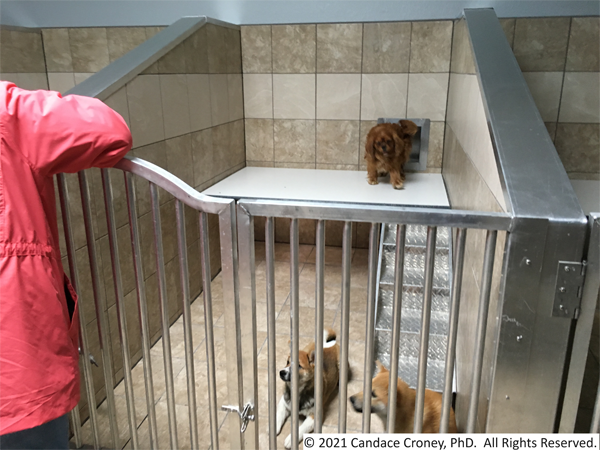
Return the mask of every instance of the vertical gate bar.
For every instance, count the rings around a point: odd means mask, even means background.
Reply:
[[[266,277],[267,315],[268,361],[268,398],[269,406],[268,410],[269,424],[269,448],[272,450],[277,450],[277,440],[276,417],[277,409],[276,384],[278,379],[276,361],[276,328],[275,292],[274,257],[274,217],[266,217],[265,222]]]
[[[348,366],[349,340],[350,289],[350,282],[351,278],[350,271],[351,267],[352,245],[352,222],[346,221],[344,224],[343,234],[342,257],[342,292],[341,299],[342,303],[341,314],[341,334],[340,338],[341,342],[340,367],[339,392],[339,410],[338,433],[346,433],[347,414],[348,378],[349,373]]]
[[[86,327],[86,322],[85,313],[80,300],[78,309],[79,315],[79,336],[81,359],[81,364],[83,368],[84,380],[88,402],[89,417],[93,440],[94,449],[98,450],[101,444],[99,434],[96,407],[92,406],[95,402],[95,392],[92,372],[90,364],[89,345]],[[69,199],[65,176],[63,173],[57,174],[59,196],[62,213],[63,224],[70,274],[71,283],[75,291],[78,292],[79,284],[79,279],[76,261],[74,240],[72,232]],[[81,446],[81,436],[77,444],[79,449]],[[81,421],[79,416],[78,420],[79,428],[81,427]]]
[[[470,398],[466,432],[469,433],[474,433],[476,429],[479,397],[481,381],[481,374],[483,366],[483,359],[485,347],[485,340],[493,270],[494,258],[497,236],[497,231],[488,229],[486,241],[479,304],[479,308],[475,340],[475,346],[473,354],[473,363]]]
[[[82,444],[81,439],[81,420],[78,405],[69,413],[72,426],[74,436],[75,440],[75,444],[77,448],[81,448]]]
[[[105,297],[100,293],[100,279],[95,239],[93,235],[92,216],[89,191],[89,186],[86,171],[80,171],[78,175],[84,218],[84,223],[86,234],[86,241],[88,248],[88,254],[91,272],[100,346],[102,359],[107,402],[110,432],[112,440],[112,448],[116,448],[120,447],[120,439],[117,422],[115,401],[114,394],[114,381],[111,345],[109,333],[107,309]],[[89,405],[89,409],[95,408],[95,393],[92,399],[88,398]]]
[[[594,433],[596,434],[600,433],[600,381],[598,384],[597,393],[592,419],[590,433]]]
[[[325,248],[325,220],[318,220],[316,231],[316,281],[315,304],[315,360],[314,358],[315,367],[314,396],[315,400],[314,433],[321,433],[323,417],[323,371],[324,309],[324,270]]]
[[[232,200],[226,208],[219,213],[219,221],[221,256],[221,272],[223,288],[226,345],[227,357],[227,377],[229,401],[231,405],[238,405],[241,411],[243,407],[243,375],[241,335],[239,299],[238,256],[237,241],[237,219],[235,202]],[[244,450],[244,442],[240,427],[241,423],[238,415],[229,413],[228,414],[230,448]]]
[[[208,219],[206,213],[200,211],[199,215],[200,235],[200,244],[202,275],[204,308],[205,330],[205,338],[207,361],[207,377],[208,383],[209,405],[210,428],[211,434],[211,448],[214,450],[219,450],[218,427],[218,415],[216,389],[214,340],[211,282],[211,276]]]
[[[239,265],[239,302],[240,316],[245,318],[241,323],[242,361],[243,365],[244,385],[243,391],[244,403],[240,407],[251,404],[253,408],[254,421],[248,422],[243,436],[245,449],[250,450],[259,448],[259,415],[258,384],[257,344],[256,321],[255,256],[254,229],[254,217],[241,207],[237,207],[237,218]]]
[[[165,376],[168,417],[169,427],[170,447],[174,449],[178,448],[177,427],[173,373],[170,334],[170,323],[168,309],[168,303],[164,256],[162,238],[162,233],[160,209],[158,189],[152,182],[149,185],[153,223],[158,289],[160,309],[161,309],[161,324],[163,355],[163,360]]]
[[[137,213],[137,202],[135,190],[133,182],[133,174],[124,171],[124,177],[126,190],[133,260],[137,292],[138,309],[140,324],[142,345],[144,378],[148,418],[149,436],[149,444],[151,449],[157,448],[158,444],[157,425],[152,371],[150,335],[148,320],[148,311],[145,288],[142,260],[142,254]]]
[[[425,269],[424,292],[422,307],[422,320],[420,336],[420,346],[418,368],[418,375],[414,422],[414,433],[421,433],[422,431],[426,382],[426,373],[428,357],[429,337],[433,280],[437,227],[428,227],[427,234],[427,242],[425,264]]]
[[[460,299],[462,283],[465,249],[466,236],[467,230],[464,228],[459,228],[457,234],[457,238],[455,260],[453,271],[450,314],[449,319],[449,326],[445,365],[445,377],[439,433],[448,433],[452,398],[452,386],[456,353],[456,347],[458,327],[458,319],[460,307]]]
[[[133,392],[133,384],[131,370],[131,362],[129,348],[129,339],[126,318],[126,314],[122,284],[121,271],[117,238],[117,232],[114,209],[113,198],[113,193],[108,169],[101,169],[108,229],[108,233],[116,306],[122,355],[123,369],[125,390],[129,427],[134,450],[139,448],[139,442],[137,430],[135,404]]]
[[[292,371],[291,382],[291,445],[293,450],[297,450],[299,445],[299,339],[299,241],[298,218],[291,219],[290,230],[290,245],[291,261],[290,265],[291,291],[290,295],[291,301],[290,316],[291,324],[291,367]]]
[[[189,420],[191,449],[199,449],[196,403],[195,380],[192,327],[191,318],[188,266],[188,264],[184,212],[182,202],[175,199],[177,226],[177,234],[179,257],[180,279],[182,290],[182,304],[186,368]]]
[[[370,231],[369,246],[368,269],[368,291],[366,321],[366,331],[365,350],[363,398],[362,433],[370,433],[371,417],[371,401],[373,362],[374,364],[374,338],[377,277],[378,253],[379,235],[380,223],[372,223]]]
[[[388,433],[394,433],[396,418],[397,387],[398,375],[399,348],[401,321],[401,314],[403,295],[403,283],[406,225],[397,225],[396,236],[395,269],[394,289],[393,294],[392,330],[391,357],[389,379],[389,388],[387,430]]]

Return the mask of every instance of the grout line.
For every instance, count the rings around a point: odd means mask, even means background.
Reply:
[[[572,17],[569,21],[569,26],[567,38],[563,71],[563,75],[562,79],[560,92],[558,109],[556,118],[555,123],[556,124],[555,129],[554,138],[552,139],[553,143],[557,134],[560,115],[562,103],[562,98],[564,90],[564,84],[566,76],[566,67],[568,55],[568,51],[570,42],[570,38],[572,25]],[[516,26],[515,28],[515,35],[516,33]]]

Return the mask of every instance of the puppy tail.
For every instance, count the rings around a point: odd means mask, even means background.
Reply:
[[[334,330],[327,328],[325,329],[324,330],[324,346],[325,348],[332,347],[336,342],[336,334]]]

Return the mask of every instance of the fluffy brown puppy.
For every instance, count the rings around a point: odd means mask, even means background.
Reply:
[[[400,378],[398,378],[397,385],[396,416],[394,433],[413,433],[416,391]],[[389,392],[389,371],[377,360],[378,374],[372,379],[371,406],[371,412],[377,414],[387,425],[387,416]],[[438,433],[441,419],[442,394],[426,389],[425,394],[424,415],[422,433]],[[363,391],[350,397],[350,401],[356,412],[363,412]],[[457,433],[454,412],[451,408],[448,432]]]
[[[409,120],[400,120],[399,123],[385,123],[377,125],[370,130],[368,134],[365,149],[365,158],[367,162],[368,179],[368,183],[372,185],[378,184],[378,177],[383,176],[389,173],[392,185],[396,189],[402,189],[405,178],[403,166],[409,159],[412,147],[412,137],[417,133],[418,129],[417,125],[413,122]]]

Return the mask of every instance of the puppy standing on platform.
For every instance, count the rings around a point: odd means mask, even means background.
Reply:
[[[315,400],[314,395],[315,359],[315,343],[312,342],[299,352],[299,370],[298,374],[299,382],[299,415],[306,418],[299,428],[298,438],[301,443],[304,434],[314,431],[314,414]],[[330,329],[324,329],[323,358],[323,399],[319,399],[325,403],[336,390],[339,380],[339,346],[336,340],[336,333]],[[277,409],[277,435],[279,435],[285,422],[291,413],[291,372],[290,359],[288,355],[287,366],[280,371],[280,377],[285,383],[285,390],[279,402]],[[284,444],[286,448],[291,448],[292,440],[291,434],[287,436]]]
[[[405,178],[403,165],[409,160],[412,148],[412,137],[417,133],[418,129],[417,125],[413,122],[409,120],[400,120],[399,123],[388,123],[378,124],[369,131],[367,138],[365,149],[365,158],[367,162],[368,183],[372,185],[378,184],[378,177],[390,174],[390,180],[394,189],[402,189]]]

